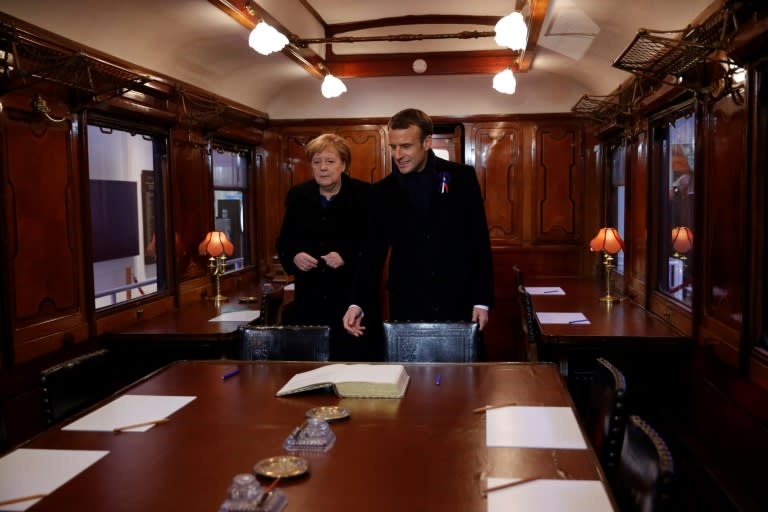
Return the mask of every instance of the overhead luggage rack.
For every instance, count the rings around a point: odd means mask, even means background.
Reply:
[[[735,22],[729,9],[720,9],[700,25],[674,31],[661,31],[641,29],[630,44],[614,62],[613,66],[641,77],[664,81],[671,77],[679,77],[717,50],[722,48],[730,29]]]
[[[105,62],[82,51],[73,51],[41,40],[9,24],[0,22],[0,95],[13,91],[30,87],[37,83],[44,81],[60,84],[85,93],[89,96],[88,101],[102,101],[137,88],[149,82],[150,78]]]

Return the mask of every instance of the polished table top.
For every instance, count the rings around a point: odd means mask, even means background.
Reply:
[[[574,406],[555,365],[543,363],[405,364],[411,380],[404,399],[341,399],[326,391],[275,398],[275,392],[294,375],[323,363],[220,361],[179,361],[123,390],[122,394],[174,395],[195,396],[194,400],[170,416],[170,421],[142,433],[62,431],[63,424],[52,428],[27,443],[24,448],[109,450],[109,454],[33,506],[30,511],[99,511],[122,512],[174,510],[211,512],[217,510],[235,473],[249,472],[259,459],[283,454],[282,442],[304,419],[307,409],[323,405],[343,405],[351,411],[351,418],[331,425],[337,439],[330,452],[304,455],[310,462],[309,475],[279,482],[288,498],[287,511],[369,511],[444,510],[468,512],[488,510],[488,501],[480,495],[487,476],[517,478],[536,476],[553,479],[604,480],[593,450],[486,447],[485,414],[472,413],[479,406],[515,401],[519,405]],[[224,381],[221,375],[238,366],[242,372]],[[434,383],[439,371],[440,385]]]
[[[535,313],[548,312],[581,312],[589,320],[589,324],[540,324],[542,334],[546,343],[567,344],[592,343],[596,338],[615,339],[627,342],[637,341],[645,343],[663,343],[671,341],[679,342],[685,339],[684,335],[662,319],[628,299],[613,303],[604,303],[598,299],[605,294],[605,283],[601,285],[594,280],[573,278],[549,279],[538,278],[525,281],[526,286],[561,287],[566,295],[545,294],[541,295],[530,295]]]
[[[220,321],[212,322],[208,320],[222,314],[248,310],[259,310],[259,301],[261,296],[263,283],[254,282],[241,285],[238,289],[227,292],[228,300],[220,303],[202,299],[186,303],[179,308],[152,318],[142,320],[123,330],[109,334],[111,341],[131,341],[137,339],[145,341],[155,338],[163,342],[176,340],[187,341],[230,341],[236,337],[239,325],[249,322],[241,321]],[[285,290],[284,304],[291,303],[293,296],[293,291]],[[242,297],[253,298],[255,302],[239,302]],[[272,286],[284,286],[284,283],[276,283]]]

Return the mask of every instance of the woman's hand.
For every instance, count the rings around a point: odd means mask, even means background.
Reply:
[[[321,257],[330,268],[335,269],[339,268],[345,264],[343,259],[337,252],[333,251]]]
[[[313,269],[317,267],[318,260],[313,257],[305,252],[297,253],[293,259],[294,263],[298,269],[305,272]]]

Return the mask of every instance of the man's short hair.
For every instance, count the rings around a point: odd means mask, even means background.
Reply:
[[[410,108],[401,111],[392,116],[388,124],[388,130],[397,129],[406,129],[413,124],[420,128],[421,134],[420,140],[423,142],[427,136],[433,135],[433,123],[430,117],[424,112],[417,109]]]

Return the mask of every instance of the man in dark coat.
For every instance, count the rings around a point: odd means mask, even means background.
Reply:
[[[475,171],[472,167],[437,158],[431,148],[433,128],[431,119],[423,112],[415,109],[407,109],[393,116],[389,123],[389,145],[393,160],[393,173],[374,185],[371,195],[371,220],[369,226],[369,241],[357,280],[356,295],[344,316],[344,327],[352,334],[358,336],[363,333],[363,311],[366,294],[379,283],[387,252],[391,250],[388,274],[389,319],[403,321],[477,321],[481,330],[487,325],[489,308],[493,306],[493,282],[491,249],[483,201]]]
[[[306,325],[331,325],[331,359],[359,359],[365,356],[357,350],[360,344],[350,339],[340,323],[349,303],[350,290],[366,238],[370,184],[347,176],[352,153],[343,138],[333,134],[324,134],[311,141],[306,148],[313,170],[313,178],[290,189],[286,198],[286,210],[277,245],[279,257],[286,272],[295,276],[295,297],[289,313],[291,323]]]

